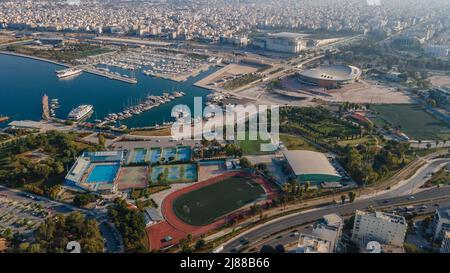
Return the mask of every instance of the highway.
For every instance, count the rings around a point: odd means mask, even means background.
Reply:
[[[434,202],[438,203],[443,202],[450,203],[450,186],[420,190],[417,189],[424,184],[429,173],[433,172],[450,163],[450,158],[431,160],[429,164],[422,168],[413,176],[396,188],[388,191],[380,192],[372,197],[363,197],[352,203],[332,205],[325,207],[312,209],[307,211],[300,212],[277,218],[261,225],[255,227],[230,240],[224,244],[222,252],[231,252],[242,247],[241,240],[247,240],[251,242],[256,242],[261,239],[270,235],[289,228],[298,226],[319,219],[324,215],[334,213],[341,215],[345,215],[350,214],[359,209],[366,209],[370,206],[376,207],[395,206],[400,206],[407,203]]]
[[[373,198],[352,203],[348,203],[343,205],[335,205],[319,209],[315,209],[294,214],[287,217],[279,218],[269,222],[259,227],[241,235],[228,242],[225,244],[222,252],[226,253],[235,251],[242,247],[241,241],[246,240],[252,242],[256,242],[267,236],[289,228],[294,227],[320,219],[324,215],[332,213],[335,213],[339,215],[346,215],[351,214],[356,210],[361,210],[366,209],[370,206],[376,208],[390,206],[400,206],[413,203],[430,202],[430,200],[435,200],[434,202],[439,204],[443,202],[450,203],[450,186],[438,188],[440,189],[435,188],[417,193],[412,200],[410,195],[381,199]]]

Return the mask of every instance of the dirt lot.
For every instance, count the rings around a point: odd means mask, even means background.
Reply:
[[[258,68],[254,67],[240,64],[230,64],[210,75],[195,83],[195,85],[200,87],[207,88],[214,88],[215,86],[213,83],[225,78],[230,77],[256,72]]]
[[[312,103],[314,99],[320,99],[324,101],[335,102],[371,103],[380,104],[406,104],[411,103],[411,99],[406,95],[398,91],[392,87],[383,86],[364,81],[359,82],[346,85],[339,89],[326,90],[325,88],[306,86],[291,78],[283,79],[283,86],[282,90],[277,90],[273,92],[278,94],[277,98],[279,103],[286,103],[290,105],[295,105],[299,103],[305,105]],[[276,96],[273,93],[271,97]],[[261,98],[265,98],[263,95]]]
[[[450,88],[450,76],[448,75],[436,75],[429,78],[429,79],[432,84],[432,85],[436,86],[440,86]]]

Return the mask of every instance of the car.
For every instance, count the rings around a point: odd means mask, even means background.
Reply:
[[[385,200],[384,199],[383,204],[385,204],[389,203],[389,200]]]
[[[240,241],[242,245],[246,245],[250,243],[249,240],[248,240],[244,238],[240,240]]]
[[[416,198],[414,196],[410,196],[409,198],[408,196],[408,200],[414,200]]]

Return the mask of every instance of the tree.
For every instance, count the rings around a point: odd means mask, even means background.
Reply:
[[[304,191],[307,193],[310,188],[310,181],[307,181],[304,185]]]
[[[345,195],[341,195],[341,203],[344,204],[346,200],[346,196]]]
[[[206,245],[206,241],[202,238],[198,240],[195,245],[194,248],[197,251],[202,250]]]
[[[417,247],[417,246],[411,243],[404,243],[404,246],[403,244],[406,253],[417,253],[421,252]]]
[[[100,133],[99,135],[98,133],[98,143],[100,147],[105,148],[105,144],[106,142],[105,137],[104,135]]]
[[[355,201],[356,197],[356,193],[352,191],[348,193],[350,203],[353,203]]]
[[[240,160],[240,166],[243,168],[251,168],[252,166],[251,162],[247,159],[249,158],[243,157],[241,157]]]

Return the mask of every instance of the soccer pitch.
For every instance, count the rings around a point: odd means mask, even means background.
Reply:
[[[173,201],[173,210],[177,217],[189,224],[196,226],[202,226],[207,225],[213,222],[218,218],[227,214],[245,205],[254,201],[263,195],[265,192],[262,186],[251,179],[238,177],[232,177],[198,189],[185,193]]]
[[[448,140],[450,135],[450,127],[424,110],[421,106],[414,104],[407,104],[403,105],[374,105],[370,107],[381,114],[374,121],[377,126],[383,126],[384,124],[389,123],[394,127],[398,127],[410,137],[419,140],[434,140],[438,139],[443,140]]]

